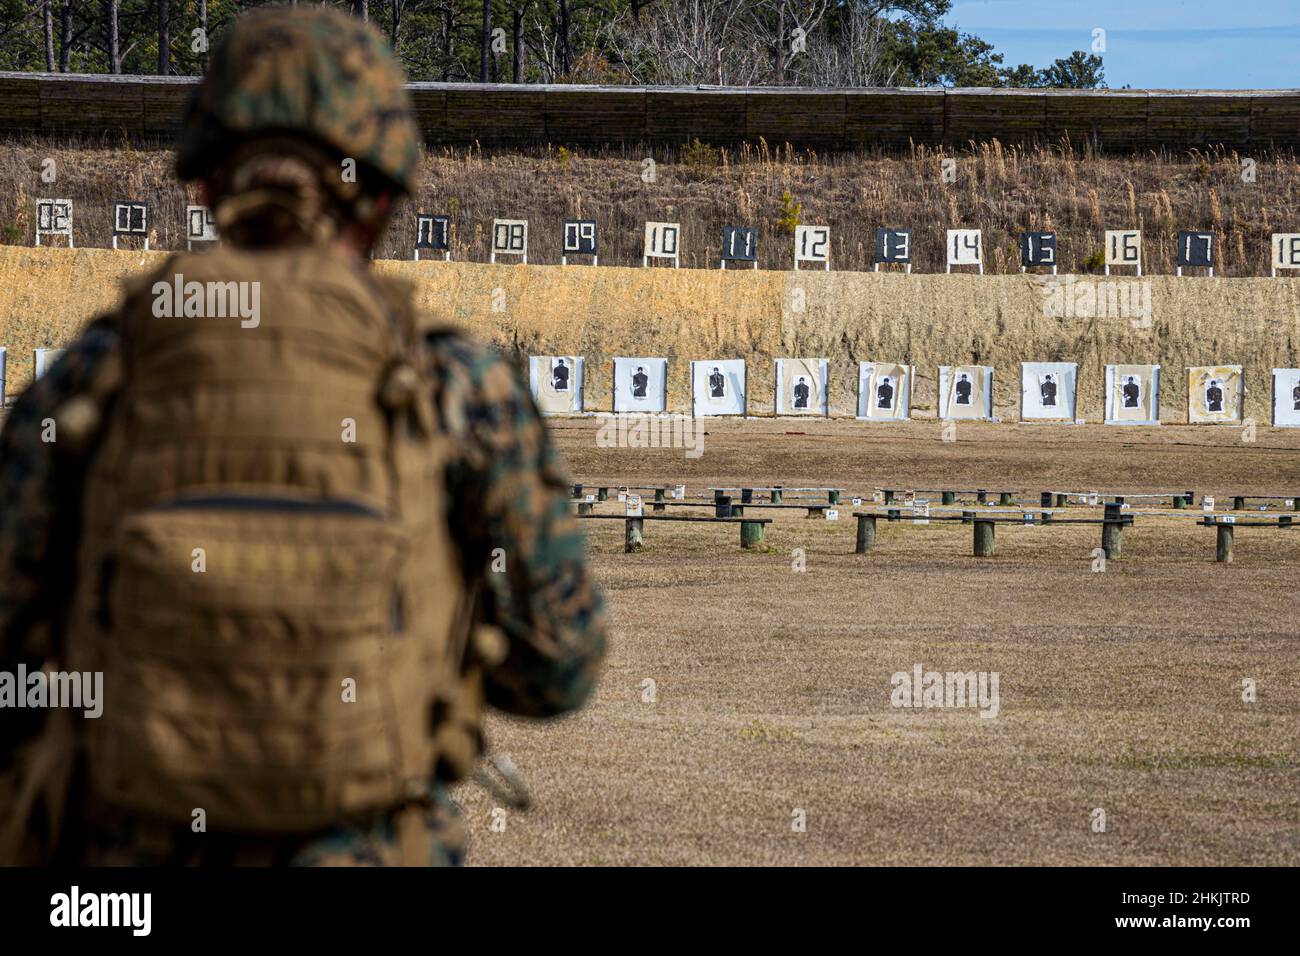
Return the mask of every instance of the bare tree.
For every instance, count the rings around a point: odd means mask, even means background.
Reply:
[[[74,41],[72,8],[73,0],[62,0],[60,8],[59,55],[59,71],[66,73],[70,71],[71,54]]]
[[[531,0],[522,0],[512,12],[512,54],[513,58],[512,73],[512,82],[518,84],[523,82],[525,46],[524,41],[524,24],[525,12]]]
[[[170,74],[170,19],[169,0],[158,0],[158,75],[165,76]]]
[[[488,82],[491,56],[491,30],[492,0],[483,0],[482,24],[480,58],[480,82],[484,83]]]
[[[618,17],[607,31],[607,44],[613,57],[634,82],[682,85],[717,83],[749,86],[770,74],[771,64],[761,39],[754,34],[750,20],[751,0],[661,0],[634,22],[630,15]]]
[[[120,74],[122,70],[122,61],[119,32],[120,0],[107,0],[106,7],[106,18],[107,48],[110,70],[112,74]]]
[[[55,72],[55,60],[53,18],[52,0],[42,0],[45,59],[47,72]]]
[[[850,2],[841,19],[839,35],[831,38],[824,27],[808,40],[807,56],[803,61],[802,82],[812,86],[835,87],[891,86],[896,83],[898,64],[887,65],[885,61],[885,33],[886,21],[864,2]]]

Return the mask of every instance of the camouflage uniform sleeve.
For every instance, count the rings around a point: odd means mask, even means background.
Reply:
[[[58,454],[58,432],[49,430],[56,411],[66,400],[83,393],[97,370],[117,350],[118,338],[108,323],[96,322],[36,381],[27,388],[10,409],[0,435],[0,669],[12,672],[20,662],[32,669],[59,652],[57,637],[73,594],[82,478],[81,459]],[[42,710],[22,709],[0,723],[0,765],[4,765],[13,748],[40,730]]]
[[[503,660],[484,663],[486,698],[492,706],[511,713],[540,718],[579,708],[592,691],[605,650],[605,632],[601,597],[585,561],[585,541],[568,504],[568,478],[532,399],[514,369],[494,350],[449,333],[429,338],[439,404],[446,427],[456,439],[461,452],[449,468],[450,521],[471,581],[477,572],[483,581],[484,621],[503,630],[509,647]]]

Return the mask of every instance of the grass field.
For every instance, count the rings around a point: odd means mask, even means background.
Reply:
[[[603,683],[584,712],[546,725],[493,718],[488,733],[495,750],[511,754],[534,788],[538,806],[491,829],[493,802],[475,785],[458,791],[472,829],[472,864],[1295,864],[1300,862],[1300,638],[1297,634],[1300,532],[1239,528],[1233,565],[1214,563],[1214,533],[1188,517],[1140,518],[1125,534],[1123,558],[1092,571],[1098,526],[998,527],[998,556],[974,560],[969,526],[885,524],[872,555],[854,556],[854,526],[847,503],[838,522],[807,520],[799,510],[782,511],[768,529],[766,553],[741,551],[736,527],[646,522],[646,551],[625,556],[621,521],[586,521],[593,563],[607,598],[613,639]],[[1300,433],[1267,429],[1245,444],[1238,429],[960,426],[955,444],[941,442],[936,422],[887,427],[785,420],[710,422],[703,457],[688,461],[681,451],[597,449],[592,420],[562,420],[552,430],[576,477],[590,484],[685,482],[690,495],[716,484],[840,485],[853,494],[881,486],[1019,488],[1035,503],[1040,489],[1261,494],[1300,492]],[[891,708],[891,674],[924,670],[999,673],[999,715],[983,720],[977,710]],[[1245,679],[1256,682],[1257,701],[1242,701]],[[1105,811],[1105,832],[1093,832],[1096,809]],[[792,827],[801,809],[807,829]],[[801,548],[806,570],[793,570]]]

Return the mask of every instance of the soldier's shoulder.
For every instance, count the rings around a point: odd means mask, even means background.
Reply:
[[[484,398],[507,397],[522,389],[521,380],[513,364],[494,347],[457,328],[449,326],[433,326],[424,332],[424,342],[436,370],[454,384],[458,384]]]

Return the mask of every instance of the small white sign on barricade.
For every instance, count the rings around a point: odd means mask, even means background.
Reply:
[[[640,495],[628,494],[625,495],[626,515],[630,517],[641,517],[643,513],[642,499]]]

